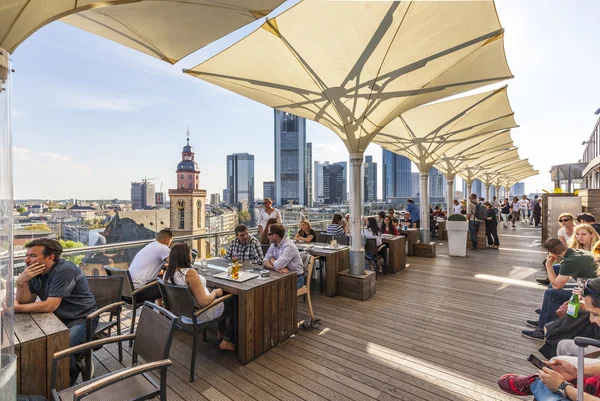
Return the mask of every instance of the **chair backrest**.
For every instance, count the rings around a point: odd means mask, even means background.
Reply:
[[[367,238],[365,242],[365,248],[364,246],[365,252],[366,254],[375,255],[377,255],[378,251],[377,248],[377,243],[375,238]]]
[[[135,335],[133,350],[135,355],[139,355],[147,362],[151,362],[168,358],[171,344],[176,324],[180,319],[168,311],[155,304],[146,301],[143,306],[139,318]]]
[[[318,232],[317,235],[317,242],[320,243],[327,243],[327,236],[325,232]]]
[[[314,267],[315,257],[309,254],[308,252],[303,251],[299,253],[301,257],[303,262],[304,275],[306,278],[306,283],[308,283],[311,278],[313,269]]]
[[[131,276],[128,270],[119,269],[108,266],[104,266],[105,271],[106,269],[107,276],[115,276],[123,278],[123,283],[122,296],[131,298],[134,290],[133,283]]]
[[[270,244],[261,244],[262,252],[263,252],[263,256],[266,255],[270,246]]]
[[[121,301],[121,297],[123,288],[123,276],[92,276],[87,278],[86,276],[90,290],[95,298],[98,308],[104,307],[113,303]]]
[[[349,237],[347,236],[334,236],[336,237],[332,237],[332,239],[335,239],[339,245],[348,245],[349,243]]]
[[[195,307],[194,298],[192,293],[188,286],[183,286],[167,283],[163,279],[158,279],[158,284],[165,307],[175,315],[188,317],[194,320],[194,313],[196,309]]]

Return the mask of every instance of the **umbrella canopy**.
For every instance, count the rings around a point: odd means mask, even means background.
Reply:
[[[428,172],[436,161],[447,152],[451,152],[452,148],[467,140],[471,140],[483,136],[487,138],[500,130],[516,127],[514,113],[509,104],[506,87],[497,90],[485,92],[452,100],[419,107],[407,111],[387,125],[377,136],[374,142],[391,151],[404,155],[413,161],[421,172]],[[483,155],[487,152],[483,149],[479,148]]]
[[[12,53],[19,44],[37,30],[50,22],[62,18],[65,22],[165,61],[173,63],[215,40],[267,14],[285,1],[283,0],[107,0],[103,1],[91,0],[5,0],[0,7],[0,48],[4,48]]]
[[[503,33],[492,1],[465,2],[331,1],[304,1],[291,8],[227,49],[197,66],[184,72],[277,109],[316,121],[332,129],[344,142],[350,153],[362,153],[381,129],[405,111],[426,103],[512,77],[506,61],[503,43]]]

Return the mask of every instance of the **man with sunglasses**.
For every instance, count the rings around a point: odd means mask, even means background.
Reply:
[[[577,376],[576,358],[565,357],[561,356],[552,359],[546,363],[550,368],[545,367],[536,374],[525,376],[510,374],[502,376],[498,381],[499,388],[512,395],[523,396],[533,395],[537,401],[575,401],[577,397],[577,389],[573,383]],[[590,322],[600,326],[600,279],[596,278],[586,282],[581,294],[584,302],[586,311],[590,313]],[[584,377],[585,401],[600,401],[600,364],[586,358],[584,366]]]
[[[268,236],[271,243],[263,262],[263,267],[282,273],[294,272],[298,275],[297,280],[297,288],[301,288],[304,284],[304,269],[302,259],[296,246],[293,241],[285,237],[285,228],[280,224],[271,224],[268,229]]]
[[[556,312],[561,305],[570,299],[571,295],[571,291],[565,290],[563,288],[570,278],[595,278],[597,275],[598,266],[592,253],[587,251],[569,248],[560,240],[556,238],[550,238],[543,244],[548,252],[548,256],[546,260],[546,269],[550,283],[549,287],[544,293],[543,303],[538,321],[532,320],[527,320],[525,324],[537,328],[534,330],[525,330],[521,332],[523,336],[542,341],[544,341],[544,325],[556,319]],[[553,266],[556,262],[560,263],[558,275],[554,270]]]

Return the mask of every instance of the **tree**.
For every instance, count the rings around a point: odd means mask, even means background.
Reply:
[[[66,241],[61,239],[59,241],[64,249],[70,249],[83,248],[85,245],[81,242],[77,242],[69,240]],[[70,255],[63,258],[73,263],[78,266],[80,265],[85,255],[81,254],[82,255]]]
[[[24,227],[23,230],[38,231],[53,231],[45,224],[32,224],[32,225]]]
[[[249,212],[246,210],[242,210],[238,212],[238,220],[240,224],[246,223],[250,221],[251,220],[251,216]]]
[[[27,212],[27,209],[24,207],[19,207],[17,210],[17,211],[19,214],[23,214],[23,213]]]

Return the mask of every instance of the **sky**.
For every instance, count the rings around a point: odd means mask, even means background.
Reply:
[[[200,171],[200,186],[210,193],[221,193],[225,186],[226,154],[246,152],[255,155],[255,196],[262,196],[262,182],[273,180],[273,109],[184,74],[180,70],[192,67],[252,30],[250,26],[185,58],[174,66],[59,22],[54,22],[36,32],[13,53],[13,104],[14,198],[65,199],[130,199],[130,182],[149,177],[163,193],[176,185],[175,167],[180,160],[188,126]],[[522,158],[528,158],[541,175],[525,180],[527,193],[553,189],[549,172],[551,165],[576,162],[583,156],[582,141],[587,140],[598,117],[594,113],[600,106],[600,80],[596,76],[600,60],[596,42],[600,35],[600,0],[570,2],[557,0],[496,0],[496,6],[505,34],[505,45],[509,65],[515,78],[497,85],[481,88],[478,92],[507,84],[510,101],[520,127],[511,131]],[[313,143],[313,161],[346,161],[349,154],[340,139],[327,128],[311,121],[307,125],[307,141]],[[378,163],[379,191],[381,197],[381,148],[372,144],[366,151]]]

